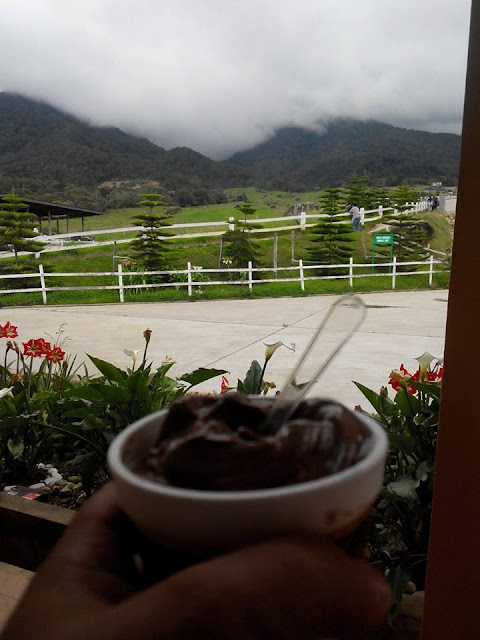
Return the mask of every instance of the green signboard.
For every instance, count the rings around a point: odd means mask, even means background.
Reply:
[[[372,273],[374,273],[375,259],[375,246],[390,246],[389,262],[392,263],[393,257],[394,234],[388,233],[378,233],[373,235],[373,240],[372,263]],[[391,266],[389,266],[389,274],[391,271]]]
[[[388,245],[393,245],[393,234],[374,234],[373,237],[373,241],[374,245],[379,245],[383,246]]]

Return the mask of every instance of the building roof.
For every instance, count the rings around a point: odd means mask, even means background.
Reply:
[[[66,217],[67,214],[70,218],[91,216],[98,215],[102,215],[102,212],[101,212],[63,205],[33,200],[22,198],[22,202],[29,206],[29,211],[31,212],[40,218],[48,218],[48,214],[50,213],[52,218],[59,217]],[[0,195],[1,198],[5,197]]]

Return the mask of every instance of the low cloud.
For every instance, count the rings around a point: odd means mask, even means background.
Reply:
[[[460,133],[464,91],[470,2],[466,0],[404,0],[401,4],[396,0],[324,0],[316,3],[309,0],[176,0],[172,2],[153,0],[83,0],[79,4],[57,0],[3,0],[0,6],[0,89],[44,100],[94,124],[115,126],[166,147],[187,146],[218,160],[265,140],[276,128],[287,125],[314,127],[329,117],[371,118],[410,128]]]

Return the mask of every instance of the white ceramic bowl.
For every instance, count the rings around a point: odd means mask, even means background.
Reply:
[[[127,441],[130,453],[144,453],[153,443],[167,411],[161,411],[144,418],[131,425],[115,438],[110,447],[107,458],[110,471],[117,490],[120,505],[141,532],[153,541],[171,548],[196,553],[207,553],[239,547],[265,539],[289,534],[312,533],[332,540],[347,535],[366,517],[382,485],[387,448],[387,438],[381,424],[355,411],[356,418],[362,421],[372,434],[372,446],[366,457],[352,466],[338,473],[308,482],[276,488],[244,491],[208,491],[179,488],[154,482],[137,475],[126,466],[123,459]]]

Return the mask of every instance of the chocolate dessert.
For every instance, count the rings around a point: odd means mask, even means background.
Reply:
[[[148,479],[173,486],[212,491],[233,491],[263,489],[301,483],[336,473],[359,462],[368,452],[371,437],[367,428],[352,413],[336,402],[314,399],[304,400],[286,422],[265,433],[266,418],[275,399],[242,395],[238,392],[216,397],[189,396],[174,404],[160,425],[158,437],[143,459],[132,459],[127,443],[124,461],[134,472]]]

